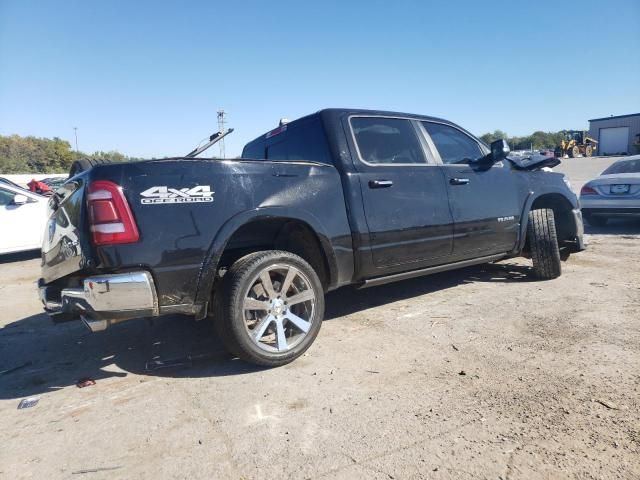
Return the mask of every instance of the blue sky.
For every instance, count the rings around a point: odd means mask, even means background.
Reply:
[[[0,134],[57,136],[73,142],[73,126],[78,126],[79,148],[85,151],[116,149],[131,156],[169,156],[187,153],[204,137],[217,129],[215,110],[225,108],[230,126],[237,130],[227,140],[227,156],[239,155],[243,144],[277,125],[279,117],[295,118],[325,107],[363,107],[422,113],[448,118],[479,134],[499,128],[515,136],[542,130],[588,127],[588,118],[640,112],[640,0],[580,1],[335,1],[331,0],[270,2],[226,1],[56,1],[0,0]]]

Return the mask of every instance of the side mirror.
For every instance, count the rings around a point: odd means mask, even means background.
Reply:
[[[491,143],[490,148],[491,146],[491,156],[494,163],[502,160],[507,157],[510,152],[510,148],[507,142],[503,139],[499,139]]]
[[[26,204],[28,201],[28,197],[24,195],[20,194],[16,194],[13,198],[13,204],[18,206],[21,205]]]

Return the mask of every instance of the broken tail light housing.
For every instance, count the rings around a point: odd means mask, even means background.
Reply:
[[[112,181],[101,180],[92,182],[89,186],[87,199],[90,228],[93,244],[97,246],[104,245],[134,243],[139,240],[139,232],[129,205],[122,191],[122,187]]]

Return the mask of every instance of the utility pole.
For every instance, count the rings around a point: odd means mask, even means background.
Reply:
[[[78,144],[77,131],[77,127],[73,127],[74,131],[75,139],[75,148],[77,154],[78,152]]]
[[[224,133],[225,125],[226,123],[225,118],[226,112],[222,109],[217,111],[218,132]],[[220,158],[225,159],[225,149],[224,138],[222,138],[219,143]]]

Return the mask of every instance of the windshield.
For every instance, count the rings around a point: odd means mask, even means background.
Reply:
[[[618,174],[629,173],[640,173],[640,158],[632,160],[627,160],[619,161],[613,164],[604,171],[602,175]]]

